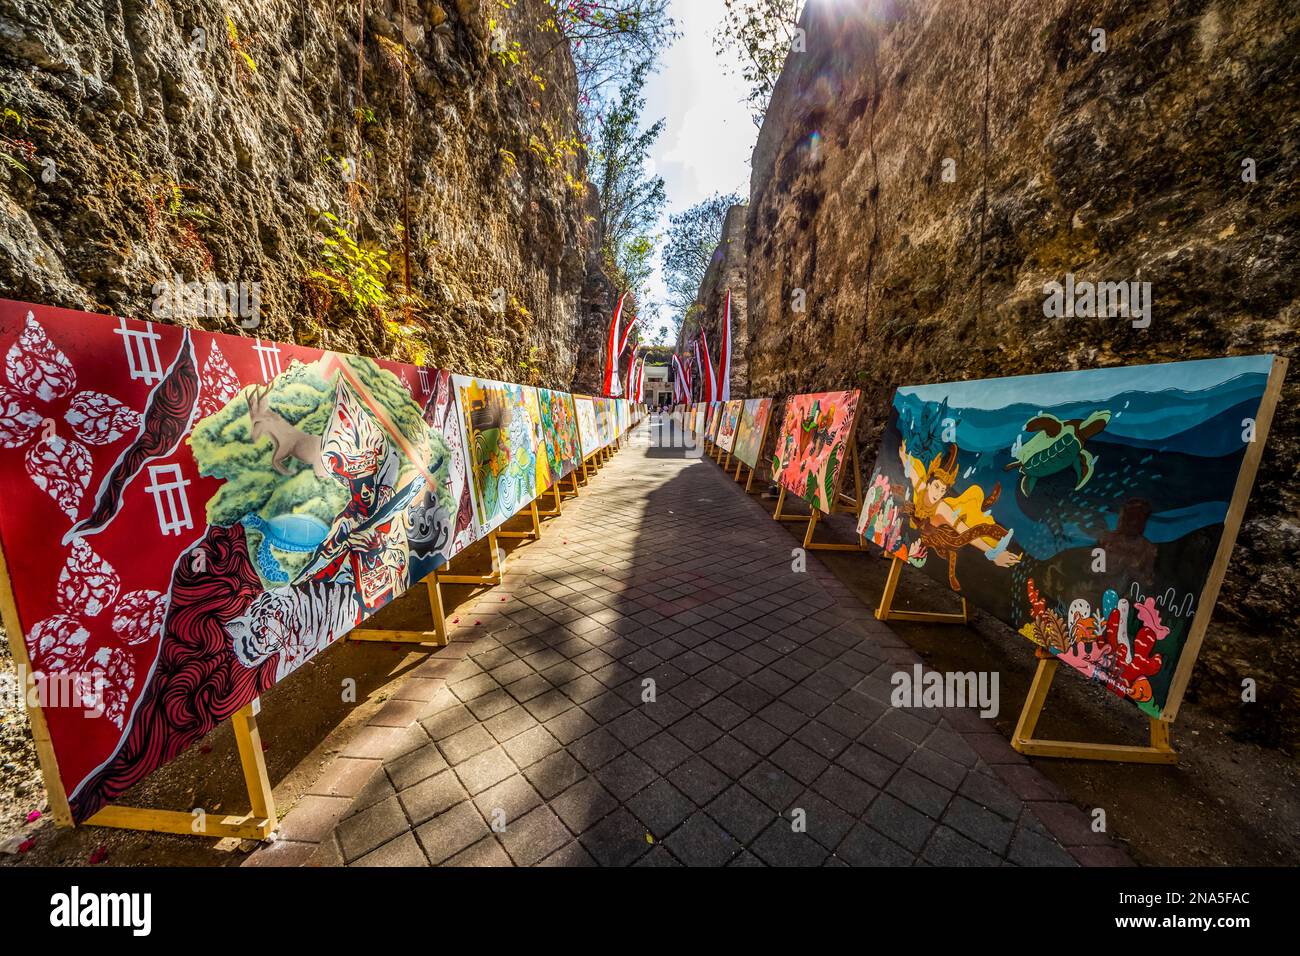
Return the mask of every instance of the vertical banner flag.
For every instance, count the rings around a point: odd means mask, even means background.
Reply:
[[[718,400],[715,377],[708,349],[707,336],[702,328],[700,334],[702,369],[702,401],[713,402]]]
[[[727,289],[721,333],[721,337],[718,373],[720,379],[718,399],[722,401],[730,401],[731,327],[731,290]]]
[[[603,393],[606,397],[619,395],[618,365],[623,341],[620,337],[619,326],[623,304],[626,292],[620,296],[610,324],[607,340],[607,354]]]
[[[681,404],[689,401],[689,385],[683,363],[677,354],[673,353],[671,357],[674,369],[674,404]]]

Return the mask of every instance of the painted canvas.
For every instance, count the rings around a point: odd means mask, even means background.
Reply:
[[[867,540],[917,567],[993,614],[1079,672],[1155,717],[1162,713],[1193,622],[1213,609],[1200,604],[1239,479],[1274,362],[1271,356],[1253,356],[898,388],[858,526]]]
[[[537,448],[537,424],[540,414],[536,409],[536,392],[530,387],[459,375],[453,377],[468,454],[475,515],[481,535],[493,531],[537,497],[542,480],[537,458],[545,458],[545,451]]]
[[[735,456],[749,468],[755,468],[760,455],[771,412],[772,402],[770,398],[745,400],[737,429],[733,452]]]
[[[848,457],[856,452],[855,437],[860,398],[857,390],[791,396],[787,402],[785,417],[778,438],[773,464],[773,477],[787,491],[827,514],[838,495]]]
[[[447,428],[452,399],[448,373],[273,342],[0,300],[0,394],[0,535],[19,618],[11,636],[31,661],[39,695],[56,686],[76,689],[66,706],[43,707],[59,774],[75,820],[83,821],[448,559],[475,534],[458,428]]]
[[[550,471],[556,480],[565,477],[575,469],[581,457],[577,426],[577,419],[573,396],[567,393],[548,389],[537,389],[541,414],[542,438]]]
[[[584,460],[597,452],[601,446],[595,399],[585,396],[574,396],[581,452]]]
[[[695,403],[692,407],[693,416],[692,419],[692,432],[698,440],[702,440],[705,433],[707,411],[707,407],[705,403]]]
[[[744,403],[742,400],[731,400],[723,404],[719,421],[717,443],[722,450],[728,452],[733,452],[736,433]]]
[[[721,415],[722,403],[718,402],[707,403],[706,428],[706,437],[711,444],[716,444],[719,425]]]
[[[600,439],[600,447],[607,447],[615,441],[616,437],[613,399],[605,397],[596,398],[597,423]]]

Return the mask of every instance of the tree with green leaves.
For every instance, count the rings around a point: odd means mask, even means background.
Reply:
[[[651,149],[664,127],[664,119],[659,120],[646,129],[641,129],[641,115],[645,106],[643,91],[650,64],[646,62],[634,68],[620,89],[618,98],[605,117],[590,148],[589,177],[596,191],[605,232],[605,258],[624,283],[624,288],[640,295],[649,276],[657,237],[654,230],[666,201],[665,183],[661,177],[648,175],[646,169]]]
[[[730,208],[744,202],[737,193],[725,195],[716,194],[680,213],[671,215],[667,238],[661,261],[664,279],[668,290],[668,307],[672,310],[675,324],[679,332],[682,324],[690,315],[703,280],[720,242],[727,213]]]
[[[806,0],[724,0],[725,12],[721,30],[714,37],[715,50],[744,80],[751,87],[747,99],[755,124],[761,127],[773,90],[789,53],[800,48],[804,38],[797,24]]]

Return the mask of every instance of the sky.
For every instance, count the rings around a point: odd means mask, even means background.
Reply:
[[[659,228],[666,236],[669,215],[686,209],[716,193],[736,192],[747,199],[751,156],[758,132],[745,103],[746,87],[741,78],[726,71],[715,53],[712,39],[721,26],[724,9],[722,0],[672,0],[671,14],[681,35],[662,57],[657,71],[645,85],[646,107],[642,122],[645,127],[662,117],[666,126],[652,152],[648,172],[665,180],[668,203]],[[667,294],[657,257],[650,283],[650,297],[663,303]],[[671,326],[668,309],[661,307],[659,324]],[[651,339],[659,330],[644,330]]]

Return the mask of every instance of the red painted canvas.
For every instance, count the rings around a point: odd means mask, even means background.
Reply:
[[[778,439],[773,465],[773,475],[783,489],[828,514],[839,490],[848,456],[855,453],[855,434],[860,396],[858,390],[850,391],[819,393],[792,396],[787,402],[785,418]]]
[[[73,819],[83,821],[475,539],[459,422],[447,372],[279,343],[0,300],[0,534],[26,656],[30,661]]]

